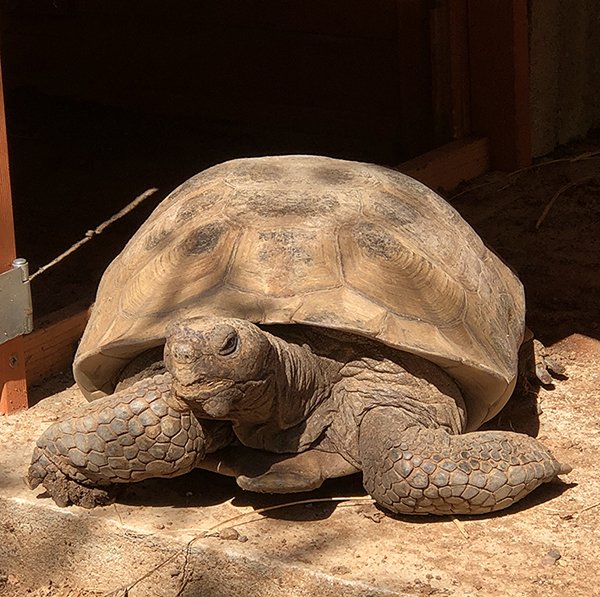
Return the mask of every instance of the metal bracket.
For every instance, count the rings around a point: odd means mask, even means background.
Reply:
[[[33,329],[33,317],[28,265],[27,259],[17,258],[12,263],[12,269],[0,274],[0,344],[21,335],[30,333]]]

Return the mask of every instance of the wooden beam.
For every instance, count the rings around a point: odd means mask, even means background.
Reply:
[[[71,306],[51,314],[45,321],[37,323],[36,328],[32,333],[24,337],[24,344],[25,360],[27,371],[27,381],[29,385],[37,384],[50,376],[70,368],[79,341],[89,317],[89,310]]]
[[[479,176],[488,171],[490,167],[489,144],[487,138],[472,138],[455,141],[398,165],[398,170],[413,177],[435,190],[449,191],[455,188],[462,182]]]
[[[468,0],[468,21],[471,119],[472,133],[489,137],[491,168],[510,171],[528,166],[531,162],[531,138],[529,104],[529,86],[528,73],[529,65],[527,0]]]
[[[0,414],[7,414],[27,407],[27,394],[23,337],[18,337],[0,345]],[[1,68],[0,63],[0,272],[9,270],[16,253],[11,192],[9,173],[8,149]]]

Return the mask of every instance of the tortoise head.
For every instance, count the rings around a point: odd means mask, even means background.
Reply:
[[[172,324],[168,327],[165,348],[165,363],[173,378],[173,391],[180,398],[192,406],[197,407],[211,417],[229,419],[252,405],[257,394],[262,395],[273,370],[273,348],[264,332],[248,321],[232,318],[210,317],[197,317]]]

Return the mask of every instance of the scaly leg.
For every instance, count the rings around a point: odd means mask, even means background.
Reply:
[[[220,422],[200,422],[183,402],[170,395],[171,376],[165,373],[136,383],[122,391],[90,403],[74,414],[50,426],[37,441],[28,473],[28,483],[32,489],[42,484],[60,507],[74,503],[89,508],[110,502],[110,484],[129,483],[152,477],[172,477],[191,471],[206,454],[230,442],[230,429]]]
[[[444,429],[433,429],[422,427],[398,408],[380,407],[369,411],[361,421],[359,446],[365,488],[381,506],[396,513],[417,514],[481,514],[505,508],[518,501],[541,484],[550,481],[558,475],[570,472],[571,467],[559,463],[540,442],[530,436],[502,431],[483,431],[450,436]]]

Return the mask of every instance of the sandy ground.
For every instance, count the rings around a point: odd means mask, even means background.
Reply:
[[[565,483],[545,486],[513,508],[493,516],[462,518],[457,522],[443,518],[396,518],[385,515],[369,502],[309,504],[261,514],[254,510],[286,501],[280,497],[263,497],[240,492],[230,480],[199,470],[177,480],[145,482],[129,488],[114,506],[89,512],[72,507],[67,511],[88,525],[100,520],[149,541],[172,540],[172,550],[184,550],[187,541],[203,530],[222,523],[232,540],[206,537],[194,544],[239,557],[269,562],[271,575],[290,568],[315,571],[348,583],[348,594],[374,594],[461,596],[501,596],[600,595],[600,478],[596,467],[600,459],[600,181],[597,144],[570,147],[565,157],[556,154],[554,161],[515,175],[491,174],[463,188],[453,202],[490,245],[516,269],[525,284],[529,304],[528,323],[566,367],[566,379],[557,380],[553,388],[540,388],[536,404],[514,400],[492,425],[535,433],[561,460],[574,466]],[[27,544],[35,544],[36,533],[55,532],[52,528],[26,530],[14,522],[0,521],[0,595],[72,596],[101,594],[129,584],[149,570],[156,563],[146,557],[86,582],[76,575],[77,562],[85,555],[63,543],[58,532],[52,551],[30,551]],[[35,438],[54,418],[84,401],[67,374],[33,390],[33,398],[40,401],[28,412],[0,420],[0,487],[2,498],[20,506],[45,507],[52,517],[59,511],[47,500],[26,489],[22,479]],[[186,570],[180,556],[153,575],[162,578],[161,595],[176,595],[185,584],[190,594],[231,595],[224,586],[194,590],[199,578],[218,574],[218,570]],[[249,588],[246,594],[299,595],[326,594],[316,586],[301,589],[267,577],[261,589]],[[359,478],[329,482],[317,496],[363,496]],[[152,577],[129,591],[129,595],[153,595]],[[43,571],[33,576],[18,554],[27,552],[32,570]],[[63,568],[44,564],[44,558],[65,561]],[[537,230],[535,224],[554,197],[553,203]],[[249,513],[250,519],[229,520],[242,513]]]
[[[600,453],[599,381],[600,342],[576,334],[553,347],[566,364],[568,378],[539,393],[539,437],[563,460],[575,467],[564,483],[545,486],[513,508],[493,516],[462,518],[456,523],[446,518],[388,517],[369,502],[321,503],[302,505],[260,514],[255,509],[286,502],[285,498],[244,494],[228,479],[201,471],[170,481],[156,480],[129,487],[115,505],[89,512],[75,507],[68,510],[90,533],[89,542],[81,546],[63,538],[50,515],[60,510],[39,492],[28,492],[22,479],[33,442],[38,433],[60,413],[76,407],[83,399],[74,385],[42,400],[28,412],[4,419],[0,425],[0,442],[11,447],[0,455],[3,499],[47,509],[38,531],[14,522],[0,523],[1,551],[7,550],[0,560],[0,595],[68,596],[102,594],[129,584],[153,568],[157,562],[147,556],[134,558],[123,567],[86,582],[77,575],[77,562],[90,557],[89,549],[105,549],[102,530],[93,531],[95,522],[103,521],[149,541],[167,538],[173,541],[172,550],[183,554],[186,543],[202,531],[221,524],[226,540],[215,537],[200,538],[195,544],[203,549],[234,550],[240,556],[268,561],[275,571],[297,566],[365,587],[356,594],[381,594],[458,596],[477,595],[502,596],[597,595],[600,548],[600,480],[596,472]],[[358,477],[330,483],[314,497],[364,496]],[[182,554],[161,571],[171,579],[158,594],[176,595],[185,570]],[[273,578],[274,588],[261,594],[302,595],[325,594],[317,584],[308,589],[279,587]],[[517,427],[524,422],[512,416],[521,405],[515,404],[505,415],[501,427]],[[130,595],[155,595],[147,581],[130,590]],[[190,587],[195,575],[212,574],[210,569],[187,571]],[[19,562],[17,550],[27,551],[29,572]],[[38,547],[42,536],[50,537],[52,549]],[[68,375],[54,380],[54,384],[69,384]],[[226,586],[210,594],[229,595]],[[24,545],[26,541],[37,548],[30,554]],[[248,517],[231,520],[243,513]]]

